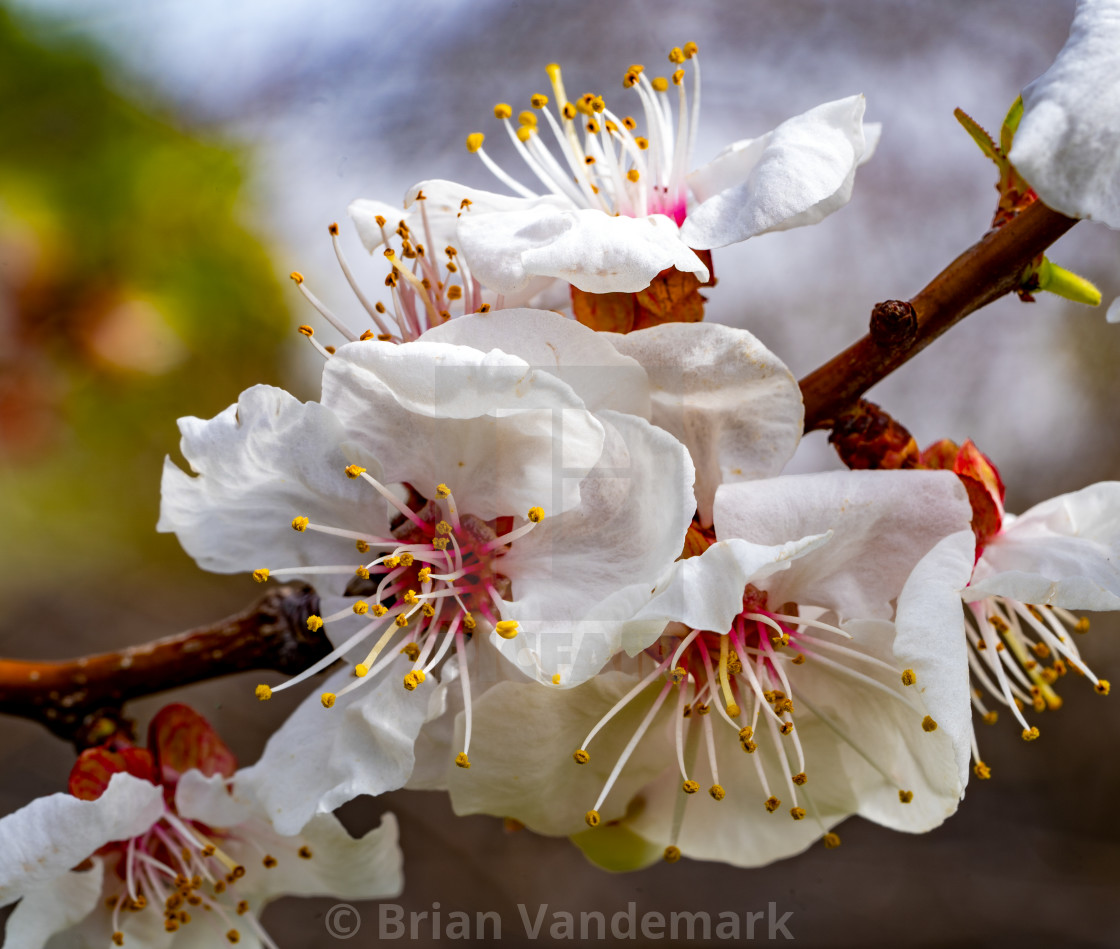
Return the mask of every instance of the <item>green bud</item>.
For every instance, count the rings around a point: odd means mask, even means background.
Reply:
[[[1101,302],[1101,294],[1097,287],[1086,279],[1053,263],[1048,258],[1044,258],[1037,272],[1038,290],[1044,290],[1066,299],[1091,306],[1098,306]]]

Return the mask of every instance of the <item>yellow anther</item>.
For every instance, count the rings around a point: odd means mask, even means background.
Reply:
[[[368,542],[359,539],[355,543],[356,550],[360,553],[365,553],[370,550],[370,546]]]
[[[243,915],[249,910],[250,906],[249,902],[246,900],[242,900],[238,902],[236,907],[236,911],[239,915]]]
[[[790,814],[793,820],[798,821],[804,819],[806,812],[803,808],[796,806],[790,809]]]
[[[268,581],[270,570],[267,568],[260,568],[253,571],[252,576],[255,581],[261,583]]]
[[[675,684],[678,684],[684,680],[687,676],[687,672],[685,668],[681,666],[678,666],[669,672],[669,676]]]
[[[627,116],[622,119],[622,123],[625,128],[632,131],[636,128],[636,122],[631,116]]]
[[[464,752],[459,752],[455,758],[455,763],[457,767],[464,769],[469,769],[471,765],[468,755]]]
[[[382,604],[376,603],[370,607],[372,614],[378,617],[384,616],[388,612],[388,608]]]
[[[627,173],[626,178],[631,182],[637,182],[640,178],[640,174],[637,169],[631,168]]]
[[[778,798],[771,796],[763,803],[767,811],[771,813],[775,812],[780,806],[781,802]]]
[[[1073,627],[1075,632],[1080,633],[1084,633],[1088,631],[1090,627],[1090,620],[1086,617],[1080,617]]]
[[[465,631],[471,632],[477,628],[477,622],[471,614],[465,613],[462,618],[462,625]]]
[[[924,731],[928,732],[932,732],[936,730],[938,726],[937,722],[930,716],[926,715],[923,719],[921,725]]]
[[[1044,643],[1040,642],[1035,644],[1032,648],[1033,653],[1040,659],[1047,659],[1050,655],[1050,648]]]
[[[739,732],[739,738],[741,742],[749,741],[753,736],[753,728],[750,726],[743,726]]]
[[[237,944],[240,940],[240,935],[237,929],[230,929],[226,934],[226,939],[232,944]]]
[[[260,684],[256,686],[255,693],[256,697],[261,701],[265,701],[271,698],[272,694],[271,688],[265,684]]]
[[[1036,695],[1032,700],[1032,706],[1036,712],[1041,712],[1046,710],[1047,704],[1044,698],[1040,695]]]
[[[539,523],[545,518],[545,512],[543,508],[538,506],[534,506],[529,509],[527,516],[528,520],[533,523]]]
[[[329,692],[324,692],[321,696],[321,702],[324,708],[330,709],[334,706],[336,699],[336,694]]]
[[[983,720],[986,724],[993,725],[997,723],[998,719],[998,712],[993,710],[986,712],[983,716]]]
[[[410,605],[414,605],[419,601],[418,596],[416,591],[409,589],[403,595],[403,600]]]
[[[294,530],[298,532],[305,532],[309,524],[309,518],[305,516],[297,516],[292,520],[291,525]]]
[[[807,782],[807,775],[804,771],[799,773],[792,775],[792,780],[795,785],[802,786]]]
[[[396,617],[394,621],[399,628],[403,628],[407,627],[409,620],[408,616],[404,613],[399,613]]]
[[[753,740],[741,741],[741,746],[746,753],[751,754],[755,752],[757,748],[757,744]]]
[[[637,147],[641,150],[645,150],[649,148],[649,142],[646,138],[641,136],[637,136],[634,140]]]
[[[822,837],[822,842],[826,849],[834,849],[840,846],[841,842],[839,835],[829,832]]]
[[[271,869],[276,867],[278,863],[275,857],[267,853],[262,860],[262,865],[267,869]]]
[[[364,565],[360,565],[355,569],[355,574],[359,577],[363,579],[369,579],[370,575],[369,571]]]
[[[640,74],[632,69],[626,72],[622,81],[623,88],[631,88],[638,83]]]
[[[718,784],[713,784],[709,789],[709,793],[712,798],[717,801],[722,801],[724,798],[726,793],[723,787]]]
[[[496,119],[503,120],[509,119],[512,115],[512,107],[506,103],[499,103],[494,106],[493,112]]]
[[[651,82],[653,89],[658,92],[666,92],[668,88],[668,80],[663,77],[655,77]]]
[[[289,276],[297,285],[304,283],[304,277],[301,272],[296,271],[292,271]]]
[[[307,628],[314,633],[323,628],[324,622],[321,616],[313,614],[308,617],[306,622]]]
[[[374,339],[375,335],[372,330],[366,329],[359,337],[359,341],[368,341]]]
[[[365,677],[369,672],[369,666],[363,663],[355,664],[354,672],[357,677]]]
[[[1097,693],[1103,695],[1108,695],[1110,691],[1110,681],[1102,679],[1095,684],[1094,688]]]
[[[485,313],[489,312],[491,308],[491,304],[487,303],[483,303],[476,312],[481,313]]]
[[[904,686],[913,686],[917,680],[917,676],[913,669],[908,668],[903,671],[901,675],[901,680]]]
[[[466,145],[468,152],[475,153],[479,151],[483,145],[484,139],[483,133],[472,133],[466,137]]]
[[[538,118],[534,112],[525,110],[519,113],[518,119],[520,126],[529,128],[536,129],[538,125]]]
[[[438,534],[446,536],[452,534],[452,527],[447,521],[441,520],[436,524],[435,528]]]
[[[697,714],[700,715],[707,715],[710,711],[710,705],[707,703],[696,703],[694,707]]]
[[[586,764],[590,758],[589,754],[586,750],[581,748],[573,752],[573,759],[579,764]]]
[[[417,576],[420,583],[429,583],[431,580],[431,567],[425,567],[419,569]]]
[[[585,128],[589,134],[598,134],[601,130],[598,122],[592,119],[586,123]]]
[[[680,47],[674,47],[670,52],[668,56],[670,62],[678,65],[684,62],[686,57],[683,51]]]
[[[673,863],[678,862],[681,858],[681,851],[676,845],[671,845],[666,847],[663,853],[663,860],[668,863]]]
[[[518,633],[518,622],[515,620],[501,620],[495,625],[495,630],[500,637],[507,640],[515,637]]]
[[[681,70],[676,70],[672,75],[672,81],[674,84],[679,86],[683,84],[685,73],[683,69]]]
[[[309,846],[305,845],[302,845],[297,852],[299,857],[303,859],[311,859],[313,855],[311,850]]]
[[[408,642],[400,649],[400,654],[406,655],[410,661],[415,662],[419,656],[420,652],[420,648],[418,644],[414,642]]]
[[[594,96],[591,101],[592,110],[596,113],[601,113],[605,111],[605,102],[602,96]]]
[[[549,99],[547,95],[543,94],[534,94],[530,96],[530,103],[533,108],[538,109],[542,109],[548,105]]]
[[[436,611],[434,606],[430,603],[424,603],[421,607],[421,611],[423,615],[430,618],[434,616]]]
[[[413,670],[404,676],[403,683],[405,690],[412,691],[425,681],[426,677],[425,673],[421,670]]]
[[[585,821],[589,827],[597,827],[601,821],[601,817],[598,811],[594,810],[589,810],[585,815]]]
[[[902,790],[900,789],[898,793],[899,801],[904,804],[907,804],[911,802],[913,798],[913,791],[909,790]]]
[[[596,163],[596,158],[592,155],[585,155],[584,160],[585,164],[589,166]]]
[[[334,355],[336,351],[336,347],[332,345],[327,345],[323,347],[325,351],[328,355]]]
[[[787,736],[792,733],[795,724],[791,721],[785,721],[779,726],[779,730],[782,735]]]
[[[1040,733],[1037,727],[1031,725],[1031,727],[1023,730],[1021,736],[1024,741],[1032,741],[1038,738]]]
[[[401,565],[400,558],[395,556],[390,556],[383,558],[382,563],[383,566],[391,570],[396,568]]]
[[[990,779],[991,775],[991,769],[987,764],[981,761],[977,761],[974,766],[973,770],[977,778],[984,780]]]
[[[683,50],[686,59],[690,59],[698,54],[698,45],[694,42],[689,41],[684,45]]]
[[[682,789],[686,794],[693,794],[697,793],[699,789],[699,783],[690,779],[683,782]]]
[[[523,143],[528,143],[537,130],[533,127],[528,125],[520,125],[516,132],[516,135],[519,141]]]
[[[361,600],[357,600],[352,606],[352,611],[358,615],[365,615],[369,610],[369,604]]]
[[[356,464],[351,464],[345,468],[345,473],[349,479],[356,479],[368,469]]]
[[[297,332],[309,338],[314,335],[314,328],[307,324],[302,324],[297,327]]]
[[[793,664],[798,665],[804,664],[806,660],[805,654],[799,653],[791,660]]]
[[[561,682],[561,675],[558,673],[554,673],[551,678],[551,683],[558,686]]]
[[[1001,635],[1006,633],[1010,630],[1007,624],[1000,616],[993,615],[988,618],[989,624]]]
[[[570,121],[575,118],[577,111],[576,106],[570,102],[566,102],[561,111],[562,117]]]

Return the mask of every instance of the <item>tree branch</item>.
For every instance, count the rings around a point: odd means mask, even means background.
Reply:
[[[915,319],[914,326],[899,325],[905,320],[902,312],[879,313],[870,333],[800,381],[805,406],[805,432],[832,427],[842,413],[853,406],[870,387],[901,366],[965,316],[1019,287],[1035,259],[1077,222],[1035,201],[1004,225],[991,231],[951,263],[910,301]]]
[[[39,721],[57,735],[81,748],[96,744],[129,727],[120,712],[123,702],[189,684],[255,668],[295,674],[329,653],[331,645],[322,632],[307,629],[307,616],[319,612],[318,596],[312,587],[304,584],[279,585],[246,610],[205,627],[125,650],[58,662],[43,662],[0,659],[0,712]]]

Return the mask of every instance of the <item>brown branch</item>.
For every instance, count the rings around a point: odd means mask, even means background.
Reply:
[[[897,369],[961,319],[998,298],[1019,288],[1033,261],[1077,222],[1036,201],[1001,227],[989,233],[950,264],[910,301],[915,323],[909,326],[904,305],[892,301],[894,310],[885,312],[879,308],[870,333],[800,381],[805,407],[805,432],[829,427],[873,385]]]
[[[0,712],[39,721],[54,733],[81,748],[96,744],[129,727],[119,710],[125,701],[224,675],[255,669],[294,674],[326,655],[332,647],[323,633],[307,630],[307,616],[320,611],[315,589],[303,584],[279,585],[246,610],[210,625],[144,645],[68,661],[44,662],[0,659]]]

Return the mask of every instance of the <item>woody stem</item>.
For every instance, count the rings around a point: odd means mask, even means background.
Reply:
[[[799,381],[805,405],[805,432],[832,427],[845,410],[851,408],[868,389],[909,360],[962,318],[1021,286],[1035,259],[1077,222],[1035,201],[998,229],[994,229],[952,262],[909,302],[914,314],[906,326],[900,313],[897,320],[872,321],[872,332]],[[894,306],[905,308],[905,302]]]
[[[331,645],[322,632],[307,629],[307,616],[319,612],[318,596],[312,587],[299,583],[278,586],[244,611],[206,626],[150,643],[118,651],[58,662],[0,659],[0,712],[38,721],[60,737],[81,748],[97,744],[129,728],[120,711],[123,704],[129,700],[216,677],[256,669],[295,674],[329,653]]]

